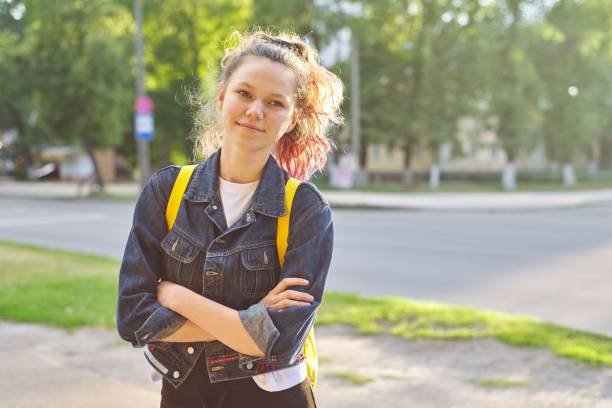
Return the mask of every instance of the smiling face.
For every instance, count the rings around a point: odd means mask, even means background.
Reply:
[[[279,138],[293,127],[294,123],[296,80],[294,72],[285,65],[270,60],[264,57],[248,56],[236,69],[227,83],[223,84],[219,96],[223,129],[223,147],[229,149],[239,149],[248,154],[255,153],[268,155]]]

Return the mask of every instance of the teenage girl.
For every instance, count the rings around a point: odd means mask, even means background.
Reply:
[[[333,229],[330,208],[315,186],[305,181],[315,172],[323,168],[330,148],[328,130],[342,122],[339,109],[342,99],[342,84],[336,76],[322,66],[314,48],[294,34],[270,35],[261,31],[240,38],[238,46],[226,50],[214,103],[217,107],[217,118],[199,138],[197,146],[208,159],[196,167],[182,200],[176,221],[169,231],[165,218],[166,206],[180,168],[173,166],[160,170],[148,180],[138,201],[120,272],[117,318],[119,335],[137,347],[144,347],[147,359],[162,376],[161,407],[316,407],[302,352],[303,346],[321,301],[332,254]],[[276,245],[278,217],[285,215],[285,185],[290,176],[302,181],[296,190],[291,213],[285,263],[280,267]]]

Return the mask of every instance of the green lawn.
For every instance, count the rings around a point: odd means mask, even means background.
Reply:
[[[327,293],[317,319],[317,325],[342,324],[353,326],[358,332],[368,335],[391,334],[410,340],[417,338],[462,339],[493,337],[507,343],[519,346],[548,348],[558,355],[593,365],[612,366],[612,337],[573,330],[533,319],[427,302],[418,302],[402,298],[371,298],[342,293]],[[66,328],[89,326],[114,329],[117,282],[119,263],[115,260],[63,251],[55,251],[0,241],[0,318],[5,320],[46,324]]]

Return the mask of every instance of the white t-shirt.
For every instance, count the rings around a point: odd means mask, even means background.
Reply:
[[[224,180],[219,177],[221,199],[223,204],[223,208],[228,228],[232,226],[240,217],[242,217],[250,205],[255,191],[260,181],[249,183],[235,183]],[[260,388],[271,392],[285,390],[300,383],[307,377],[307,373],[305,361],[303,360],[294,366],[253,376],[252,378]]]

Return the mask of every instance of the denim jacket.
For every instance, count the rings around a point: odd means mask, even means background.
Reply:
[[[120,336],[135,347],[145,347],[145,355],[152,366],[177,388],[185,380],[204,349],[210,382],[238,379],[291,366],[303,359],[301,349],[314,322],[316,310],[320,304],[331,259],[333,242],[332,216],[328,203],[311,183],[301,183],[294,198],[284,267],[280,269],[276,245],[277,218],[286,213],[284,186],[288,176],[270,155],[250,206],[242,217],[228,229],[219,192],[219,150],[196,168],[182,201],[173,229],[168,232],[165,217],[165,210],[172,187],[179,170],[176,166],[167,167],[154,174],[147,182],[136,204],[132,227],[126,246],[120,270],[117,315],[117,326]],[[167,280],[184,286],[210,299],[237,310],[245,328],[265,355],[258,357],[242,354],[219,342],[168,343],[159,341],[180,328],[186,318],[157,303],[156,285],[159,280]],[[268,310],[260,301],[280,280],[287,277],[300,277],[308,280],[310,285],[291,288],[312,294],[314,300],[309,306],[293,307],[277,312]]]

